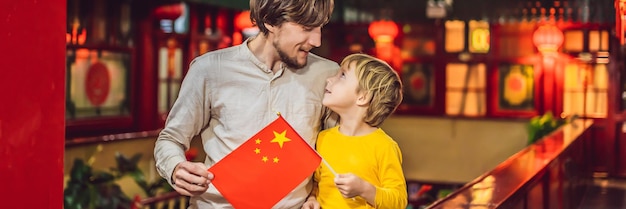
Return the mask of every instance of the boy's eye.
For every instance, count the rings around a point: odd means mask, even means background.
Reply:
[[[345,78],[345,73],[343,72],[341,72],[340,76],[341,78]]]

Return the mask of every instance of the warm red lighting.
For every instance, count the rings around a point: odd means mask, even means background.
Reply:
[[[620,44],[626,44],[626,0],[622,0],[616,1],[618,0],[615,1],[616,15],[616,35],[618,39]]]
[[[400,69],[402,65],[402,59],[400,53],[400,49],[396,46],[395,46],[393,41],[398,34],[399,30],[398,26],[395,22],[387,20],[378,20],[380,21],[375,21],[370,24],[368,30],[369,34],[375,42],[375,56],[387,62],[395,69]]]
[[[385,20],[381,20],[379,21],[375,21],[370,24],[368,30],[370,36],[377,42],[381,41],[384,42],[392,42],[394,38],[398,35],[398,27],[396,23],[392,21]]]
[[[235,27],[240,30],[244,30],[242,29],[253,27],[254,25],[251,20],[250,17],[250,12],[249,10],[239,13],[235,18]]]
[[[80,31],[82,32],[77,36],[77,42],[79,45],[83,45],[85,43],[86,39],[86,30],[84,28]]]
[[[66,44],[73,44],[82,45],[85,43],[87,36],[85,28],[82,28],[79,32],[79,25],[78,21],[76,21],[71,25],[72,29],[71,33],[66,33]]]
[[[545,53],[553,53],[557,51],[559,47],[563,44],[564,38],[562,31],[553,24],[547,24],[539,26],[533,35],[533,42],[540,52]]]
[[[173,20],[179,18],[182,14],[184,9],[184,5],[181,3],[177,4],[167,5],[164,5],[159,7],[154,10],[154,14],[156,18],[161,19],[169,19]]]

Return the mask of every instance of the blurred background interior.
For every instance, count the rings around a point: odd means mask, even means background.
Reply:
[[[336,0],[331,22],[323,28],[322,45],[314,53],[338,62],[346,55],[359,52],[373,55],[390,63],[402,77],[406,96],[399,110],[381,127],[401,145],[404,161],[403,166],[408,185],[410,208],[447,208],[451,206],[462,208],[584,208],[590,192],[616,185],[626,176],[626,95],[625,50],[626,0]],[[0,37],[9,48],[14,37],[20,34],[38,40],[30,47],[47,46],[58,49],[40,53],[42,71],[27,69],[23,73],[36,81],[52,78],[53,85],[66,86],[62,90],[38,91],[49,87],[36,86],[28,92],[34,101],[55,103],[43,111],[50,116],[36,120],[15,120],[21,117],[33,115],[26,102],[6,105],[4,122],[0,117],[0,138],[7,137],[3,145],[34,154],[49,152],[53,170],[63,170],[63,194],[60,193],[60,178],[52,188],[51,208],[72,208],[86,201],[95,208],[160,207],[185,207],[185,198],[176,195],[156,173],[152,153],[155,140],[174,101],[191,60],[204,53],[238,44],[259,32],[249,18],[249,0],[66,0],[49,0],[44,3],[9,3],[13,6],[35,8],[28,14],[16,13],[9,9],[0,10],[22,18],[6,19],[14,25],[32,24],[39,11],[58,28],[38,30],[39,34],[57,34],[64,27],[65,39],[58,34],[49,40],[25,32],[3,33]],[[44,141],[26,132],[50,123],[61,124],[46,127],[54,135],[52,140]],[[204,161],[200,140],[195,140],[187,159]],[[8,150],[2,156],[12,162],[8,169],[22,168]],[[624,198],[624,190],[618,189],[601,198]],[[21,86],[30,80],[8,81]],[[24,64],[8,61],[18,68]],[[45,63],[55,60],[53,68]],[[3,93],[13,95],[11,88]],[[56,201],[62,194],[64,202]]]

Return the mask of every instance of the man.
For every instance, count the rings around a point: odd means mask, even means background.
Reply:
[[[337,71],[339,67],[336,63],[312,54],[310,50],[321,45],[321,27],[329,21],[333,8],[334,0],[250,0],[251,17],[260,29],[260,34],[247,40],[240,45],[207,53],[194,59],[182,84],[178,98],[171,110],[164,128],[159,135],[155,145],[155,158],[158,172],[181,194],[191,196],[189,208],[233,208],[213,186],[209,186],[214,175],[206,170],[276,118],[279,111],[295,130],[312,146],[322,126],[323,108],[321,104],[326,79]],[[277,204],[274,208],[300,208],[312,189],[309,177]],[[184,151],[189,148],[190,142],[195,135],[200,135],[207,155],[204,163],[185,161]]]

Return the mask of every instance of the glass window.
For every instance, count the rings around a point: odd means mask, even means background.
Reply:
[[[599,31],[595,30],[589,32],[589,51],[592,52],[604,51],[608,51],[609,41],[609,36],[608,31]]]
[[[183,61],[182,50],[178,41],[174,38],[170,38],[166,40],[165,46],[162,46],[159,50],[158,77],[159,81],[158,98],[158,112],[165,117],[169,111],[177,97],[182,80],[182,71]]]
[[[446,115],[465,116],[484,116],[486,112],[486,65],[482,63],[474,64],[453,63],[446,66]]]
[[[568,31],[564,31],[564,42],[563,47],[564,51],[569,52],[582,52],[583,50],[584,44],[583,35],[583,31],[577,30],[572,30]]]
[[[465,22],[457,20],[450,21],[446,21],[445,26],[445,48],[446,52],[450,53],[461,52],[465,49]]]
[[[108,116],[122,116],[129,115],[128,81],[131,56],[130,52],[121,52],[81,48],[76,50],[71,49],[67,50],[67,93],[66,118],[70,119],[89,118]]]
[[[113,3],[102,0],[88,1],[68,0],[66,44],[66,119],[81,122],[82,119],[98,119],[104,117],[130,116],[130,76],[133,46],[133,23],[131,19],[131,4],[129,0],[120,0]]]
[[[476,53],[485,53],[489,52],[490,46],[490,34],[489,23],[485,21],[475,21],[473,20],[469,22],[469,52]]]
[[[608,83],[608,77],[607,66],[604,64],[568,64],[565,69],[565,76],[563,100],[563,111],[566,116],[577,114],[576,115],[600,118],[605,118],[607,114],[608,103],[607,99]]]

